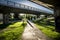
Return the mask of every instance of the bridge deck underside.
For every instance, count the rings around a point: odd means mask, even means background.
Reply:
[[[39,12],[28,10],[15,8],[11,7],[3,6],[0,5],[0,13],[27,13],[38,14]]]
[[[29,10],[16,8],[4,6],[0,5],[0,13],[22,13],[33,14],[39,14],[50,15],[50,14],[40,12]]]

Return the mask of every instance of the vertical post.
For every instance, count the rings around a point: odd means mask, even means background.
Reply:
[[[8,24],[9,22],[9,14],[8,13],[4,13],[3,16],[3,24]]]
[[[60,6],[55,6],[54,10],[55,18],[55,22],[56,28],[55,28],[57,32],[60,32]]]

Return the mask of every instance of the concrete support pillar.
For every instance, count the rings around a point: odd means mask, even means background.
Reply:
[[[37,15],[35,18],[36,21],[37,17]]]
[[[34,19],[36,20],[37,19],[36,15]]]
[[[30,20],[32,20],[32,17],[30,17]]]
[[[46,18],[49,16],[45,15],[45,19]]]
[[[8,13],[4,13],[3,16],[3,24],[8,24],[9,22],[9,14]]]
[[[55,28],[57,32],[60,32],[60,6],[55,6],[54,10],[55,18],[55,22],[56,28]]]
[[[38,14],[37,17],[38,18],[41,16]]]
[[[19,18],[19,14],[17,13],[14,14],[14,19],[18,20]]]

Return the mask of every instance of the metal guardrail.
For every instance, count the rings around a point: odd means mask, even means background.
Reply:
[[[0,0],[0,5],[3,5],[13,7],[25,9],[27,9],[40,12],[40,9],[39,9],[29,6],[22,4],[14,2],[7,0]]]
[[[29,20],[27,20],[27,22],[33,29],[33,26]]]

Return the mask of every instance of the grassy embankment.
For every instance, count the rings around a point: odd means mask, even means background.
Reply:
[[[6,26],[8,27],[0,31],[0,40],[22,40],[21,37],[24,30],[25,25],[26,27],[26,22],[25,22],[23,27],[23,22],[15,22],[17,23],[13,23],[8,26]]]
[[[42,22],[37,21],[39,22],[35,22],[37,27],[46,35],[51,38],[55,40],[60,40],[60,34],[59,33],[55,31],[55,26],[49,25],[51,24],[46,24],[46,22],[40,21]]]

